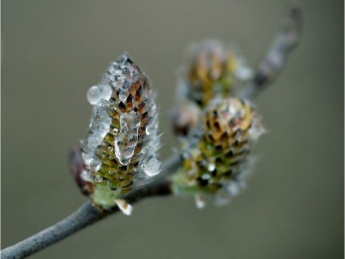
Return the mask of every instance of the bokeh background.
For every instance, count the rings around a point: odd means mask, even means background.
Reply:
[[[185,48],[189,42],[210,38],[237,43],[251,65],[255,65],[266,50],[282,17],[286,12],[289,1],[266,0],[114,1],[91,1],[2,0],[2,241],[3,247],[13,244],[49,226],[70,214],[85,201],[69,175],[67,156],[70,148],[76,145],[85,136],[92,109],[86,100],[86,89],[97,83],[110,62],[126,50],[149,76],[158,94],[163,147],[160,156],[167,158],[177,143],[171,132],[168,112],[174,103],[176,70],[183,58]],[[254,151],[259,160],[253,173],[248,180],[248,188],[232,201],[228,207],[216,208],[211,204],[203,210],[196,209],[193,198],[152,198],[135,205],[134,213],[130,218],[120,214],[108,218],[37,254],[31,258],[254,258],[343,258],[343,182],[343,96],[343,38],[343,1],[305,0],[301,2],[304,13],[304,33],[301,45],[290,56],[289,61],[279,79],[256,100],[269,133],[261,138]]]

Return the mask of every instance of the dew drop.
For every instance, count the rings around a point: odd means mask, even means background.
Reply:
[[[145,130],[146,134],[149,135],[155,132],[156,129],[158,125],[157,122],[157,117],[155,116],[150,124],[148,125],[147,126]]]
[[[96,175],[94,179],[96,183],[100,183],[104,180],[103,179],[100,175]]]
[[[89,167],[90,167],[91,170],[95,172],[99,170],[101,167],[101,162],[97,160],[93,159],[90,163]]]
[[[138,138],[138,132],[140,124],[140,117],[133,114],[122,114],[120,117],[120,129],[115,139],[115,154],[121,164],[126,165],[128,164],[130,160],[134,153],[137,144]]]
[[[208,171],[210,172],[214,171],[216,167],[215,168],[215,164],[211,163],[209,164],[208,165]]]
[[[87,98],[90,104],[92,105],[96,105],[100,102],[101,98],[100,91],[98,86],[94,86],[90,87],[90,88],[87,93]]]
[[[82,152],[81,155],[86,165],[88,166],[93,159],[93,156],[87,153]]]
[[[102,99],[109,100],[112,94],[112,88],[108,85],[104,84],[99,87],[100,91],[100,95]]]
[[[157,156],[155,155],[151,155],[143,161],[141,167],[145,174],[150,177],[154,176],[160,173],[161,169],[161,163]]]
[[[81,174],[81,178],[85,181],[90,181],[91,179],[89,174],[88,171],[84,170],[83,170]]]
[[[113,128],[112,133],[114,134],[112,135],[117,135],[118,133],[118,129],[117,128]]]
[[[121,90],[119,93],[119,99],[124,103],[126,103],[126,100],[128,96],[128,93],[125,91]]]

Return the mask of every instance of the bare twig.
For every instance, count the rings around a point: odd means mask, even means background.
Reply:
[[[48,228],[20,242],[1,251],[1,259],[15,259],[24,258],[33,254],[60,241],[86,227],[112,214],[119,212],[117,205],[108,211],[97,208],[88,201],[75,212],[63,220]],[[171,195],[171,190],[170,181],[166,178],[161,178],[158,180],[150,183],[130,193],[123,197],[128,203],[132,204],[148,197]],[[163,168],[165,177],[166,176],[176,171],[181,162],[181,158],[177,155],[176,155],[166,161]]]
[[[267,53],[262,60],[259,65],[256,73],[252,81],[239,95],[241,97],[247,99],[253,99],[267,86],[276,78],[283,68],[286,62],[288,54],[293,48],[297,46],[300,38],[302,25],[302,12],[299,6],[295,5],[291,5],[288,16],[282,23],[272,44]]]

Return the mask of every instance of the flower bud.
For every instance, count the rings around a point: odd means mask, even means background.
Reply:
[[[216,98],[207,106],[203,115],[203,120],[200,126],[193,135],[194,137],[186,141],[183,153],[183,167],[180,171],[174,178],[174,183],[175,193],[184,192],[216,194],[221,190],[232,194],[239,180],[241,180],[252,144],[264,131],[260,122],[260,118],[249,103],[236,98],[220,99]],[[200,198],[197,201],[200,206]]]
[[[110,65],[100,84],[91,87],[86,95],[93,108],[92,116],[87,136],[83,142],[81,154],[86,170],[83,179],[93,185],[90,195],[94,203],[103,208],[108,208],[117,204],[122,204],[118,198],[138,185],[142,184],[149,178],[159,173],[161,168],[161,164],[156,154],[159,147],[158,130],[158,117],[154,93],[147,78],[126,54],[121,56],[118,60]]]
[[[237,87],[252,77],[252,70],[246,66],[243,58],[236,50],[225,47],[221,42],[214,40],[208,40],[195,45],[191,49],[186,61],[186,65],[182,69],[181,77],[182,77],[181,83],[185,90],[180,90],[180,92],[184,92],[186,98],[196,103],[202,108],[206,106],[209,102],[211,100],[217,96],[225,97],[229,97],[233,95],[234,88]]]

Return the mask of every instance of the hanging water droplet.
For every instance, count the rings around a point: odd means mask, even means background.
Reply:
[[[93,160],[93,156],[87,153],[82,152],[81,155],[86,165],[89,166],[90,162]]]
[[[115,139],[115,154],[121,164],[126,165],[128,164],[132,156],[133,156],[138,139],[138,132],[140,124],[140,117],[133,114],[122,114],[120,117],[120,130]]]
[[[100,96],[102,99],[109,100],[112,94],[112,89],[109,85],[105,84],[104,84],[99,87],[100,92]]]
[[[155,155],[151,155],[143,161],[141,167],[145,174],[150,177],[154,176],[160,173],[161,169],[161,163],[157,156]]]
[[[125,158],[120,158],[119,161],[122,165],[128,165],[130,161],[130,157],[129,159]]]
[[[100,91],[98,86],[94,86],[90,87],[90,88],[87,93],[87,98],[90,104],[93,105],[97,105],[101,99]]]
[[[83,170],[81,174],[81,178],[85,181],[90,181],[91,179],[89,174],[88,171],[84,170]]]
[[[119,90],[119,99],[124,103],[125,103],[128,96],[128,92],[126,91],[121,90],[120,92]]]

